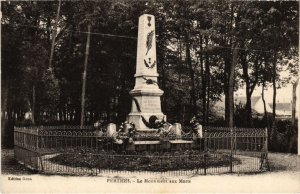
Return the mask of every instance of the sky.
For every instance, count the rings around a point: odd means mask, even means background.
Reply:
[[[287,103],[292,101],[292,82],[293,82],[298,78],[296,77],[292,77],[290,81],[286,86],[279,89],[277,89],[277,93],[276,97],[277,99],[276,101],[281,103],[283,102]],[[264,94],[267,102],[272,103],[273,95],[273,89],[271,83],[270,86],[267,88],[266,89]],[[252,95],[253,96],[261,96],[262,90],[262,88],[257,86],[256,87]],[[235,92],[235,96],[246,96],[245,89],[245,87],[242,88]],[[280,78],[283,79],[290,77],[290,75],[288,71],[282,71],[280,74]],[[300,84],[299,82],[297,89],[297,98],[300,99]]]
[[[277,89],[277,102],[291,102],[292,98],[292,84],[288,84],[287,86],[283,88]],[[270,87],[265,90],[265,99],[269,102],[271,103],[273,98],[273,90],[271,85]],[[235,97],[242,96],[246,96],[245,89],[246,88],[242,88],[235,92]],[[254,91],[252,95],[253,96],[261,96],[262,88],[257,86]],[[300,99],[299,88],[299,83],[297,88],[298,90],[298,99]]]
[[[298,78],[296,77],[292,77],[291,80],[286,86],[279,89],[277,89],[276,100],[277,103],[291,103],[292,101],[292,82],[293,82]],[[270,86],[266,88],[264,93],[266,102],[268,103],[272,103],[273,101],[273,89],[271,83]],[[299,113],[300,107],[300,81],[297,87],[296,96],[297,100],[296,101],[296,113],[299,118],[300,116],[300,111]],[[237,97],[246,96],[245,87],[241,88],[237,91],[235,93],[235,97]],[[252,96],[261,96],[262,90],[261,86],[256,86],[255,90],[253,92]],[[286,78],[291,75],[288,72],[284,71],[280,74],[281,79],[282,78]]]

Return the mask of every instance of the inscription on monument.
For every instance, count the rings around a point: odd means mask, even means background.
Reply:
[[[153,98],[148,98],[143,100],[143,111],[146,112],[161,112],[160,107],[160,99],[156,97],[151,97]]]

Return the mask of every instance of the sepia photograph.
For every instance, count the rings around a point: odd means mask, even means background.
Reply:
[[[300,149],[299,18],[299,1],[251,1],[217,0],[210,1],[182,0],[51,0],[21,1],[1,1],[1,192],[6,193],[188,193],[245,192],[250,193],[275,192],[300,193]]]

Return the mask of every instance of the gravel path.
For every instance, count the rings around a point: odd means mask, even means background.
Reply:
[[[4,174],[22,175],[30,174],[34,174],[34,172],[23,166],[18,163],[17,162],[14,158],[14,150],[12,149],[1,149],[1,173]]]
[[[287,171],[300,172],[300,156],[298,156],[295,154],[274,153],[269,153],[268,157],[269,159],[271,171]]]
[[[139,174],[134,176],[131,174],[122,174],[122,176],[104,176],[95,178],[83,176],[83,177],[73,176],[75,177],[57,175],[51,176],[39,175],[41,174],[30,175],[32,182],[22,181],[16,187],[16,182],[12,181],[7,181],[8,177],[12,175],[24,175],[26,176],[32,173],[14,161],[13,156],[13,150],[2,150],[2,173],[4,174],[1,179],[3,184],[1,189],[3,193],[20,192],[30,192],[28,193],[39,192],[80,192],[84,193],[91,192],[139,192],[147,192],[156,193],[160,192],[171,193],[179,192],[183,193],[194,192],[210,192],[214,193],[227,192],[245,192],[249,193],[256,192],[279,192],[300,193],[300,156],[293,154],[273,153],[269,153],[269,159],[271,170],[270,172],[246,174],[226,174],[218,175],[196,176],[183,176],[169,177],[168,179],[178,180],[181,178],[191,180],[192,184],[141,184],[137,183],[125,184],[117,184],[107,183],[108,178],[118,178],[129,179],[132,181],[145,178],[158,177]],[[57,185],[62,185],[63,182],[64,187]]]

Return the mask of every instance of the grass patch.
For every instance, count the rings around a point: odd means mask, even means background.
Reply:
[[[169,153],[171,152],[160,153],[156,152],[150,153],[142,152],[144,153],[118,153],[111,151],[99,151],[98,153],[94,153],[85,151],[79,151],[81,152],[69,153],[62,153],[51,158],[49,160],[54,163],[67,166],[76,167],[96,168],[103,169],[119,170],[136,171],[157,171],[182,170],[190,170],[207,167],[225,167],[230,165],[230,155],[217,153],[207,155],[205,159],[203,152],[179,152]],[[233,158],[234,164],[239,164],[242,162],[237,158]]]

